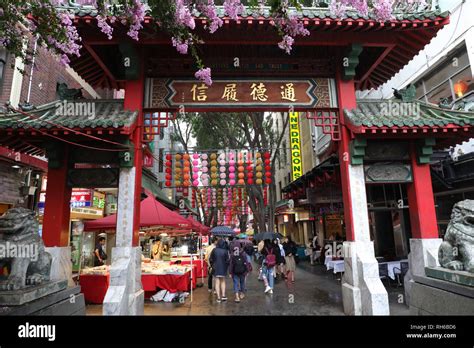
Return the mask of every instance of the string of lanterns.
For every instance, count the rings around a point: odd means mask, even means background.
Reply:
[[[271,161],[269,152],[251,151],[226,151],[228,152],[194,153],[179,153],[173,154],[169,153],[165,155],[165,187],[212,187],[216,188],[220,187],[254,185],[268,185],[272,183]],[[216,200],[217,196],[208,195],[208,202],[212,196]],[[222,204],[224,196],[222,194],[220,204]]]

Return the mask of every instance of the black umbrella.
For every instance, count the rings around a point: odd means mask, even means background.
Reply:
[[[212,229],[210,232],[212,235],[217,236],[233,236],[237,233],[231,228],[226,226],[217,226],[213,228]]]

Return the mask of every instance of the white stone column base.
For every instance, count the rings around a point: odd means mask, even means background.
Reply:
[[[438,238],[432,238],[428,239],[410,239],[409,268],[412,275],[421,276],[426,276],[425,271],[425,267],[435,267],[439,266],[438,256],[438,252],[440,244],[442,243],[442,239]]]
[[[141,251],[139,247],[116,247],[112,249],[112,264],[110,270],[110,284],[103,303],[103,315],[144,315],[144,292],[142,288],[141,277]]]
[[[389,310],[388,295],[386,290],[379,277],[378,267],[378,263],[375,257],[373,242],[344,242],[345,273],[342,282],[342,290],[344,309],[345,315],[389,315]]]
[[[61,280],[68,280],[68,286],[74,286],[75,284],[72,278],[72,270],[71,251],[71,247],[45,247],[45,251],[49,253],[52,257],[51,270],[50,275],[50,279],[54,281]]]

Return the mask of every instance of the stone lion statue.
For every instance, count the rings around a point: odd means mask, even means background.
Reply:
[[[44,243],[38,233],[38,225],[33,211],[23,208],[14,208],[7,211],[4,215],[0,217],[0,270],[6,266],[9,270],[7,277],[0,277],[0,290],[16,290],[31,286],[40,284],[50,280],[50,271],[52,258],[50,254],[45,251]]]
[[[474,274],[474,200],[465,200],[455,204],[452,212],[451,219],[442,243],[439,249],[439,261],[442,267],[454,270],[464,270]]]

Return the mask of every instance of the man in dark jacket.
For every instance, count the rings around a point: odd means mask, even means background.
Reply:
[[[229,254],[228,250],[226,248],[226,244],[224,240],[220,239],[217,244],[216,248],[212,250],[209,260],[213,271],[213,275],[215,278],[215,284],[217,295],[217,302],[225,301],[227,300],[226,293],[226,277],[228,274],[228,270],[230,261]]]

